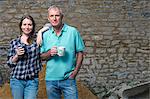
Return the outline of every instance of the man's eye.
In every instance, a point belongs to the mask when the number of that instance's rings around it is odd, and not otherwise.
[[[59,17],[61,15],[56,15],[56,17]]]
[[[50,17],[59,17],[61,15],[50,15]]]

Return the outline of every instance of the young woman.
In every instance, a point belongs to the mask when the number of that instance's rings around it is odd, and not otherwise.
[[[21,36],[15,39],[10,42],[10,48],[8,52],[8,58],[7,63],[8,65],[11,69],[10,85],[13,98],[14,99],[36,99],[37,94],[38,90],[38,74],[41,69],[42,65],[40,59],[40,52],[39,47],[36,41],[35,40],[35,23],[33,19],[30,15],[28,15],[23,17],[22,18],[19,25],[19,27],[21,32]]]

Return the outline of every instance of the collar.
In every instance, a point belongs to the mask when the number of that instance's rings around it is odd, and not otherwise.
[[[64,24],[61,30],[61,34],[67,30],[67,24],[64,23]],[[52,26],[51,30],[52,28],[52,33],[54,33],[54,28]]]

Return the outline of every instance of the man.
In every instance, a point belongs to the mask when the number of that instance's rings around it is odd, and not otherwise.
[[[46,78],[45,76],[46,83],[46,87],[48,99],[61,99],[61,93],[63,93],[65,99],[78,99],[78,95],[76,82],[75,78],[81,66],[83,59],[83,52],[85,47],[82,39],[77,29],[66,24],[62,22],[63,16],[62,10],[59,7],[55,6],[51,6],[48,10],[48,19],[52,25],[53,26],[43,33],[43,40],[41,46],[41,57],[47,61],[46,68]],[[58,48],[60,47],[64,47],[64,54],[63,56],[59,56],[58,52]]]

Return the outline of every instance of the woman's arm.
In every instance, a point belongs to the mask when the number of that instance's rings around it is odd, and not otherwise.
[[[43,33],[48,30],[51,26],[51,25],[52,24],[48,23],[44,25],[43,28],[40,29],[37,34],[36,43],[37,41],[38,46],[41,46],[42,42],[42,33]]]
[[[9,51],[8,49],[7,63],[9,67],[17,66],[16,65],[17,62],[20,56],[21,58],[22,56],[23,55],[25,51],[24,52],[24,48],[19,47],[15,47],[18,46],[14,44],[17,44],[16,41],[11,41]]]

